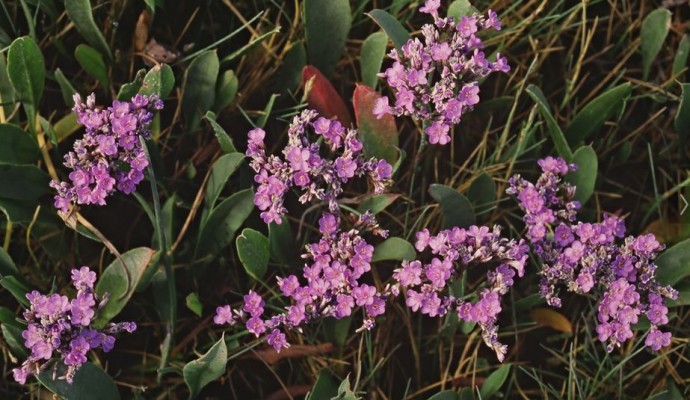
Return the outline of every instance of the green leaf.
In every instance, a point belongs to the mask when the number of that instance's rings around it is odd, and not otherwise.
[[[239,84],[238,79],[233,70],[227,70],[221,74],[217,84],[215,100],[212,110],[218,112],[230,105],[235,98],[237,93]]]
[[[61,70],[57,68],[54,74],[57,82],[60,87],[64,103],[70,108],[72,108],[74,104],[73,96],[77,91],[65,76]]]
[[[376,246],[372,258],[372,262],[387,260],[414,260],[416,256],[415,248],[407,241],[399,237],[391,237]]]
[[[38,159],[40,152],[37,144],[34,138],[18,126],[11,124],[0,124],[0,162],[15,164],[20,164],[33,163]]]
[[[17,200],[13,200],[5,199],[0,198],[0,209],[9,221],[16,223],[21,223],[30,222],[33,218],[34,211],[34,207],[30,206],[25,202]]]
[[[385,115],[380,119],[376,118],[372,112],[376,100],[382,96],[379,93],[364,85],[357,84],[353,96],[353,103],[357,124],[364,150],[365,158],[374,157],[387,160],[390,164],[394,164],[398,156],[397,147],[399,142],[397,125],[392,115]]]
[[[674,58],[672,72],[672,76],[678,76],[681,72],[687,65],[688,57],[690,54],[690,38],[688,35],[684,35],[679,44]]]
[[[410,34],[402,25],[397,18],[385,11],[380,9],[375,9],[366,14],[379,25],[392,41],[395,47],[399,51],[401,51],[401,47],[410,39]]]
[[[103,326],[119,313],[125,306],[133,294],[145,270],[149,264],[155,252],[150,248],[140,247],[131,250],[123,254],[122,257],[115,260],[104,270],[96,286],[95,291],[98,295],[102,297],[107,293],[109,296],[109,300],[102,309],[95,322],[97,326]]]
[[[239,57],[247,53],[268,38],[280,32],[280,26],[276,26],[272,31],[266,32],[255,38],[240,48],[235,50],[231,53],[220,60],[220,64],[224,67],[230,64],[234,60]]]
[[[463,228],[475,224],[475,215],[471,203],[466,197],[456,190],[450,187],[439,184],[431,184],[429,190],[430,195],[439,203],[444,219],[444,228],[448,228],[456,226]]]
[[[352,321],[352,317],[348,316],[340,319],[330,318],[323,319],[322,325],[324,330],[324,335],[327,341],[330,342],[339,347],[343,347],[347,339],[350,335],[350,328]]]
[[[26,293],[31,289],[27,286],[15,276],[4,276],[0,281],[0,285],[4,288],[23,306],[28,308],[30,304],[26,297]]]
[[[296,251],[296,247],[294,241],[294,237],[289,223],[283,215],[281,225],[271,221],[268,227],[269,236],[270,256],[275,262],[285,265],[290,265],[291,262],[297,258]]]
[[[7,275],[14,275],[18,273],[18,269],[10,256],[5,250],[4,248],[0,247],[0,278]]]
[[[560,155],[568,161],[572,161],[573,154],[562,131],[551,112],[546,99],[543,94],[540,88],[532,84],[530,84],[526,89],[526,91],[537,104],[540,112],[545,120],[556,149],[559,155]]]
[[[144,68],[137,71],[137,72],[133,81],[122,85],[118,93],[117,98],[120,101],[128,101],[138,93],[143,83],[143,80],[147,72]]]
[[[331,400],[356,400],[358,399],[355,395],[351,388],[350,380],[348,375],[341,383],[338,389],[337,396],[332,398]]]
[[[231,139],[225,130],[218,124],[216,120],[216,115],[210,111],[205,114],[204,118],[211,124],[213,131],[219,142],[221,149],[224,153],[232,153],[237,151]]]
[[[475,208],[475,210],[479,207],[486,207],[492,204],[496,201],[496,185],[493,179],[485,172],[483,172],[472,181],[467,193],[467,198],[471,201]]]
[[[259,128],[264,128],[267,122],[273,108],[276,99],[279,95],[274,93],[270,97],[263,111],[257,120],[256,125]]]
[[[427,400],[458,400],[458,396],[456,392],[452,390],[447,390],[440,392],[428,398]]]
[[[385,56],[388,38],[384,32],[374,32],[366,38],[362,45],[360,56],[360,65],[362,78],[362,82],[366,85],[372,88],[376,87],[378,80],[377,74],[381,71],[381,67]]]
[[[400,196],[396,194],[382,194],[380,195],[373,195],[369,196],[362,201],[358,207],[357,211],[361,213],[368,211],[375,215],[386,209],[390,205]]]
[[[599,130],[606,120],[623,108],[624,104],[631,94],[632,88],[629,83],[625,83],[608,90],[591,101],[575,116],[565,130],[565,136],[571,145],[576,144],[588,138]]]
[[[37,379],[49,390],[67,400],[88,400],[92,399],[107,400],[118,400],[121,398],[115,382],[105,371],[93,364],[86,362],[76,373],[74,377],[73,383],[67,383],[65,379],[58,378],[64,375],[66,368],[65,364],[59,363],[57,368],[56,379],[53,379],[53,372],[52,368],[44,371],[37,375]]]
[[[679,136],[681,143],[685,143],[690,137],[690,83],[682,83],[681,86],[682,91],[680,99],[680,103],[674,120],[674,127]]]
[[[333,377],[328,370],[324,369],[325,370],[320,371],[316,381],[310,393],[306,396],[306,400],[312,400],[329,399],[337,395],[338,391],[338,383]]]
[[[640,35],[640,45],[643,62],[643,79],[647,79],[652,64],[661,49],[669,31],[671,20],[671,11],[661,8],[653,11],[643,20]]]
[[[40,49],[33,39],[26,37],[20,37],[13,41],[8,51],[7,70],[8,76],[13,87],[16,93],[17,98],[21,101],[26,112],[29,125],[34,129],[35,121],[37,112],[37,108],[43,94],[45,82],[45,68],[44,59]]]
[[[174,74],[170,66],[166,64],[157,64],[148,71],[144,77],[140,88],[138,92],[144,95],[150,96],[155,94],[161,99],[165,99],[174,88],[175,80]]]
[[[203,256],[210,254],[217,254],[234,240],[234,234],[242,225],[254,208],[253,199],[253,193],[251,189],[245,189],[234,194],[220,203],[211,213],[201,229],[195,254]]]
[[[690,276],[690,238],[673,245],[656,258],[655,263],[657,266],[656,275],[659,282],[664,285],[674,285],[685,277]]]
[[[49,188],[50,177],[42,170],[32,165],[18,165],[14,164],[0,163],[0,195],[2,198],[9,199],[30,201],[34,201],[44,194],[48,192]]]
[[[236,152],[232,153],[224,154],[214,162],[206,188],[205,197],[205,207],[208,211],[212,210],[219,196],[226,184],[229,178],[238,168],[244,159],[244,154]]]
[[[188,132],[194,131],[198,128],[201,117],[212,107],[215,101],[215,95],[216,85],[219,69],[219,62],[217,54],[214,50],[208,50],[197,56],[191,63],[185,73],[182,100],[182,111]]]
[[[274,83],[276,90],[281,93],[294,92],[300,86],[302,69],[307,65],[307,55],[305,45],[301,42],[292,43],[292,44],[285,56],[282,63],[276,73]]]
[[[0,113],[4,112],[4,116],[8,117],[12,114],[15,101],[15,91],[8,75],[6,62],[4,54],[0,53]]]
[[[315,66],[327,77],[331,76],[345,48],[345,43],[351,27],[352,19],[349,0],[332,0],[328,1],[318,0],[304,0],[304,18],[306,41],[310,64]]]
[[[225,342],[224,334],[207,352],[199,358],[186,364],[183,369],[183,374],[184,380],[190,391],[189,399],[195,399],[201,390],[201,389],[224,374],[226,369],[227,357],[227,347]]]
[[[65,10],[68,16],[84,39],[90,44],[97,49],[110,60],[114,60],[113,59],[110,49],[106,41],[94,20],[89,0],[65,0]]]
[[[481,398],[488,399],[492,396],[498,392],[505,382],[509,374],[511,366],[510,364],[504,364],[498,369],[489,375],[483,384],[480,390]]]
[[[269,258],[269,242],[268,238],[258,231],[246,227],[236,239],[236,245],[238,256],[243,265],[246,272],[255,280],[260,281],[267,271]]]
[[[199,317],[203,316],[202,315],[203,308],[202,304],[199,299],[197,293],[193,292],[186,296],[185,300],[187,308],[190,310]]]
[[[110,84],[107,67],[100,53],[94,48],[84,44],[79,44],[75,50],[75,57],[82,68],[90,75],[100,82],[104,89],[108,91]]]
[[[448,9],[447,16],[452,17],[457,21],[463,16],[469,16],[475,13],[479,12],[476,8],[472,6],[468,0],[455,0],[449,5]]]
[[[596,153],[591,146],[582,146],[574,153],[573,161],[578,167],[577,171],[569,173],[565,179],[577,187],[575,199],[581,202],[581,204],[585,204],[592,195],[595,187],[598,171],[598,161]]]
[[[14,355],[18,358],[24,359],[30,355],[29,351],[24,345],[25,340],[22,335],[23,329],[20,327],[12,324],[6,323],[2,323],[0,326],[3,338],[11,350]]]

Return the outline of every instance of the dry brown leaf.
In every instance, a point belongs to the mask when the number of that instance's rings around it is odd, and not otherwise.
[[[135,28],[133,36],[133,47],[136,52],[140,52],[144,50],[148,41],[149,37],[149,33],[151,22],[151,17],[150,13],[145,9],[139,16]]]
[[[571,322],[562,314],[554,310],[547,308],[538,308],[533,310],[532,310],[530,314],[533,320],[539,325],[545,326],[564,333],[572,333],[573,330]]]
[[[249,357],[258,358],[270,365],[272,365],[286,358],[300,358],[318,354],[329,353],[334,350],[334,345],[331,343],[325,343],[314,346],[310,345],[292,345],[288,348],[283,350],[279,353],[272,348],[263,349],[257,351]]]

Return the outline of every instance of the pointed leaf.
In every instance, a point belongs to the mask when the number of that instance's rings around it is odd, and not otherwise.
[[[400,195],[392,194],[383,194],[381,195],[372,195],[366,198],[362,201],[358,207],[358,212],[363,213],[368,211],[375,215],[386,209],[390,205],[398,198],[400,197]]]
[[[25,341],[22,335],[23,329],[20,327],[12,324],[6,323],[2,323],[0,326],[3,338],[5,342],[9,347],[13,354],[17,357],[22,359],[27,357],[31,354],[24,345]]]
[[[190,310],[199,317],[202,317],[202,313],[203,309],[202,305],[196,293],[192,292],[185,299],[186,305],[189,310]]]
[[[372,112],[376,100],[382,96],[379,93],[364,85],[357,84],[353,96],[353,104],[359,132],[364,148],[365,158],[374,157],[387,160],[390,164],[394,164],[397,158],[398,134],[397,126],[394,117],[389,114],[384,115],[381,119],[377,119]]]
[[[473,180],[467,193],[467,197],[471,201],[475,208],[480,207],[486,207],[494,203],[496,199],[496,185],[493,179],[486,172],[482,172],[475,180]]]
[[[18,126],[11,124],[0,124],[0,162],[15,164],[22,164],[33,163],[38,159],[40,152],[36,141],[25,131]]]
[[[100,82],[107,91],[110,85],[110,80],[108,74],[107,67],[103,58],[99,52],[90,46],[83,44],[79,44],[75,50],[75,58],[83,69],[90,75]]]
[[[531,84],[526,89],[526,91],[537,104],[540,112],[542,116],[546,121],[547,126],[558,154],[570,162],[572,162],[573,154],[561,129],[551,113],[549,105],[540,88]]]
[[[244,154],[236,152],[233,153],[225,154],[216,160],[213,165],[206,188],[205,199],[205,205],[206,209],[211,210],[214,206],[219,196],[226,184],[229,178],[238,168],[244,159]]]
[[[479,13],[477,9],[471,5],[469,0],[455,0],[449,5],[448,9],[447,16],[452,17],[457,21],[463,16],[469,16],[475,13]]]
[[[591,101],[574,117],[569,125],[564,132],[567,139],[570,144],[576,144],[588,138],[599,130],[605,121],[622,108],[631,94],[632,88],[629,83],[625,83],[611,89],[600,95]]]
[[[0,281],[0,285],[8,291],[19,303],[25,307],[29,307],[30,303],[26,297],[26,293],[31,289],[27,286],[15,276],[4,276]]]
[[[329,399],[337,395],[338,391],[338,383],[333,377],[327,369],[320,371],[315,383],[309,394],[307,395],[306,400],[310,400]]]
[[[260,281],[267,271],[269,256],[269,242],[268,238],[258,231],[246,227],[236,239],[236,245],[238,256],[243,265],[246,272],[255,280]]]
[[[218,80],[217,85],[215,101],[211,109],[215,112],[218,112],[230,105],[235,98],[238,90],[239,81],[233,70],[227,70],[221,74]]]
[[[7,275],[14,275],[18,273],[18,270],[12,259],[8,253],[6,252],[4,248],[0,247],[0,278],[1,278]]]
[[[549,327],[560,332],[567,333],[573,333],[572,323],[564,315],[557,311],[549,308],[535,308],[530,313],[531,318],[539,325]]]
[[[409,242],[402,238],[398,237],[391,237],[376,246],[372,258],[372,262],[387,260],[414,260],[416,256],[415,248]]]
[[[149,265],[152,258],[155,252],[149,248],[142,247],[133,249],[123,254],[121,259],[114,260],[103,272],[95,288],[95,292],[101,297],[107,293],[110,299],[102,309],[95,322],[97,326],[103,326],[118,314],[125,306],[135,291],[138,284],[144,272]]]
[[[208,219],[202,227],[197,244],[196,254],[200,256],[205,256],[209,254],[217,254],[234,240],[234,234],[242,225],[254,208],[253,199],[253,193],[251,189],[247,189],[236,193],[223,201],[211,212]]]
[[[652,64],[662,47],[669,30],[671,22],[671,11],[661,8],[653,11],[643,20],[640,35],[640,45],[643,62],[643,79],[647,79]]]
[[[8,75],[7,66],[5,58],[5,54],[0,53],[0,116],[4,113],[5,117],[9,117],[13,111],[15,100],[15,91]]]
[[[145,76],[147,72],[144,68],[137,71],[137,72],[133,81],[122,85],[118,93],[117,98],[120,101],[128,101],[138,93],[141,88]]]
[[[53,378],[53,369],[48,369],[38,374],[37,379],[49,390],[65,399],[72,400],[88,400],[92,399],[107,400],[118,400],[121,398],[115,382],[105,371],[91,363],[87,362],[86,364],[82,365],[76,373],[71,384],[67,383],[65,379]],[[56,377],[64,376],[66,368],[61,362],[57,368]]]
[[[100,30],[96,24],[93,17],[90,0],[65,0],[65,10],[68,16],[84,39],[106,56],[108,60],[112,60],[113,58],[108,45]]]
[[[201,117],[212,107],[215,101],[215,90],[219,69],[219,62],[217,54],[214,50],[208,50],[198,55],[191,63],[185,73],[184,86],[182,100],[182,110],[188,133],[198,128]]]
[[[690,55],[690,38],[688,35],[684,35],[679,44],[674,58],[672,71],[672,75],[676,76],[681,73],[682,70],[687,67],[688,56]],[[678,77],[682,79],[682,76]]]
[[[431,184],[429,190],[430,195],[439,203],[444,219],[444,228],[456,227],[468,227],[475,224],[475,215],[471,204],[467,198],[455,189],[439,184]]]
[[[349,0],[304,0],[304,22],[309,62],[320,70],[326,76],[331,76],[345,48],[345,43],[351,27],[352,19]]]
[[[428,398],[427,400],[458,400],[458,395],[455,391],[451,390],[447,390],[440,392]]]
[[[573,161],[578,167],[577,171],[569,173],[565,179],[577,187],[575,199],[581,202],[581,204],[585,204],[592,195],[595,187],[598,171],[598,161],[596,153],[591,146],[582,146],[574,153]]]
[[[23,165],[0,163],[0,197],[7,199],[32,201],[36,201],[41,196],[48,192],[50,177],[42,170],[32,165]]]
[[[27,114],[28,121],[31,127],[34,128],[38,105],[44,92],[45,76],[45,68],[44,59],[40,49],[33,39],[26,37],[20,37],[12,42],[8,52],[7,67],[7,73],[17,96],[17,100],[21,101],[24,108]]]
[[[392,41],[396,49],[400,51],[402,46],[410,39],[410,34],[402,25],[397,18],[385,11],[380,9],[375,9],[365,15],[367,15],[379,25]]]
[[[360,64],[362,79],[363,83],[370,87],[375,88],[377,84],[378,78],[377,74],[382,71],[381,70],[386,51],[387,43],[387,35],[383,32],[374,32],[366,38],[362,45],[360,56]]]
[[[306,48],[302,42],[297,42],[292,44],[290,48],[285,56],[281,65],[275,74],[274,85],[277,91],[281,93],[294,92],[300,84],[301,80],[301,73],[303,69],[307,64],[307,59]]]
[[[237,152],[232,140],[224,129],[220,125],[216,120],[216,115],[212,112],[208,111],[204,117],[211,125],[215,135],[218,141],[222,151],[225,153],[230,153]]]
[[[325,76],[314,66],[308,65],[302,69],[302,84],[307,95],[307,103],[309,107],[315,109],[322,116],[328,118],[336,117],[345,127],[351,127],[352,120],[349,112],[342,98]]]
[[[64,103],[70,108],[72,108],[74,104],[73,96],[77,91],[65,76],[61,70],[57,68],[54,74],[57,81],[60,87]]]
[[[184,380],[190,391],[189,399],[194,399],[207,384],[217,379],[225,373],[227,360],[227,347],[225,342],[224,334],[208,351],[198,359],[190,362],[185,365],[183,369],[183,374]]]
[[[296,246],[294,242],[294,237],[289,223],[285,217],[281,217],[282,222],[279,224],[273,222],[268,225],[270,253],[271,259],[278,263],[285,265],[290,265],[291,262],[297,258],[296,251]]]
[[[665,285],[674,285],[685,277],[690,276],[690,239],[687,239],[672,246],[659,255],[655,261],[657,268],[656,273],[658,281]]]
[[[510,364],[504,364],[498,369],[489,375],[482,385],[480,392],[482,399],[488,399],[492,396],[498,392],[505,382],[509,374],[511,366]]]

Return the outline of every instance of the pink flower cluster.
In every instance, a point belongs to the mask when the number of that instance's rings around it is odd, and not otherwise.
[[[491,230],[487,227],[472,226],[468,229],[456,228],[444,230],[432,237],[427,228],[417,233],[416,249],[420,252],[430,249],[432,257],[427,264],[420,261],[403,262],[402,267],[395,270],[393,291],[397,292],[401,288],[405,288],[406,304],[412,310],[433,317],[441,317],[450,312],[456,312],[460,319],[472,323],[477,323],[482,331],[482,336],[487,346],[494,350],[499,360],[503,362],[508,348],[499,342],[497,333],[498,327],[496,322],[501,309],[501,296],[505,295],[513,284],[515,275],[522,277],[527,257],[528,247],[523,240],[518,241],[505,239],[500,234],[500,227],[496,226]],[[493,267],[486,272],[486,283],[475,291],[464,296],[455,297],[450,290],[452,283],[461,279],[470,267],[479,268]]]
[[[373,183],[375,193],[382,193],[391,178],[392,168],[388,162],[374,158],[364,159],[362,142],[357,139],[357,130],[347,129],[338,121],[319,117],[316,111],[306,110],[292,120],[288,132],[288,144],[283,150],[284,159],[277,156],[266,154],[264,141],[266,133],[263,129],[257,128],[249,132],[246,155],[252,159],[250,164],[256,173],[255,180],[259,185],[254,200],[255,205],[262,211],[261,216],[266,223],[274,222],[281,223],[281,217],[286,211],[283,205],[284,198],[289,188],[297,188],[302,194],[298,201],[305,203],[315,199],[326,201],[332,214],[340,211],[336,200],[343,190],[342,186],[354,177],[368,176]],[[322,141],[331,153],[325,155],[321,154]]]
[[[670,333],[660,331],[659,326],[668,323],[667,310],[663,299],[675,299],[678,292],[671,287],[660,284],[656,279],[656,265],[652,262],[663,247],[652,234],[625,237],[625,224],[619,217],[604,214],[602,222],[590,223],[577,220],[578,202],[572,200],[576,188],[564,181],[565,174],[575,169],[560,158],[548,157],[539,161],[542,172],[535,185],[517,175],[511,178],[508,193],[515,196],[524,214],[523,219],[527,226],[527,237],[542,265],[540,289],[541,294],[550,306],[561,307],[561,301],[558,292],[562,289],[580,294],[591,294],[599,298],[597,331],[599,340],[607,344],[607,350],[611,351],[633,337],[632,325],[638,323],[640,315],[646,315],[651,325],[645,344],[655,350],[670,344]]]
[[[496,71],[506,72],[510,70],[507,60],[497,53],[495,62],[487,61],[482,40],[477,35],[483,30],[490,29],[501,30],[501,25],[495,12],[489,10],[487,18],[479,15],[461,17],[457,22],[452,17],[440,18],[438,14],[440,0],[427,0],[420,12],[431,14],[434,20],[434,24],[427,24],[422,27],[423,42],[416,38],[409,39],[402,47],[400,52],[394,49],[388,54],[394,61],[393,65],[379,76],[385,77],[395,96],[395,103],[391,106],[387,97],[382,97],[377,100],[373,112],[379,119],[386,114],[392,114],[396,116],[410,116],[414,119],[424,122],[426,134],[430,143],[444,145],[450,142],[450,128],[460,122],[462,115],[472,110],[475,105],[479,103],[479,80]]]

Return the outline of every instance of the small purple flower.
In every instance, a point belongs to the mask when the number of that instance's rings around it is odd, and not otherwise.
[[[281,349],[290,347],[289,343],[286,341],[286,337],[284,333],[277,329],[273,329],[271,333],[267,337],[267,344],[271,345],[278,353]]]
[[[652,348],[655,351],[659,351],[663,347],[670,345],[671,341],[671,332],[662,332],[654,327],[653,327],[649,332],[645,341],[645,345]]]
[[[224,306],[220,306],[216,308],[216,314],[213,319],[215,323],[220,325],[227,324],[233,325],[235,321],[234,320],[233,312],[229,304]]]

